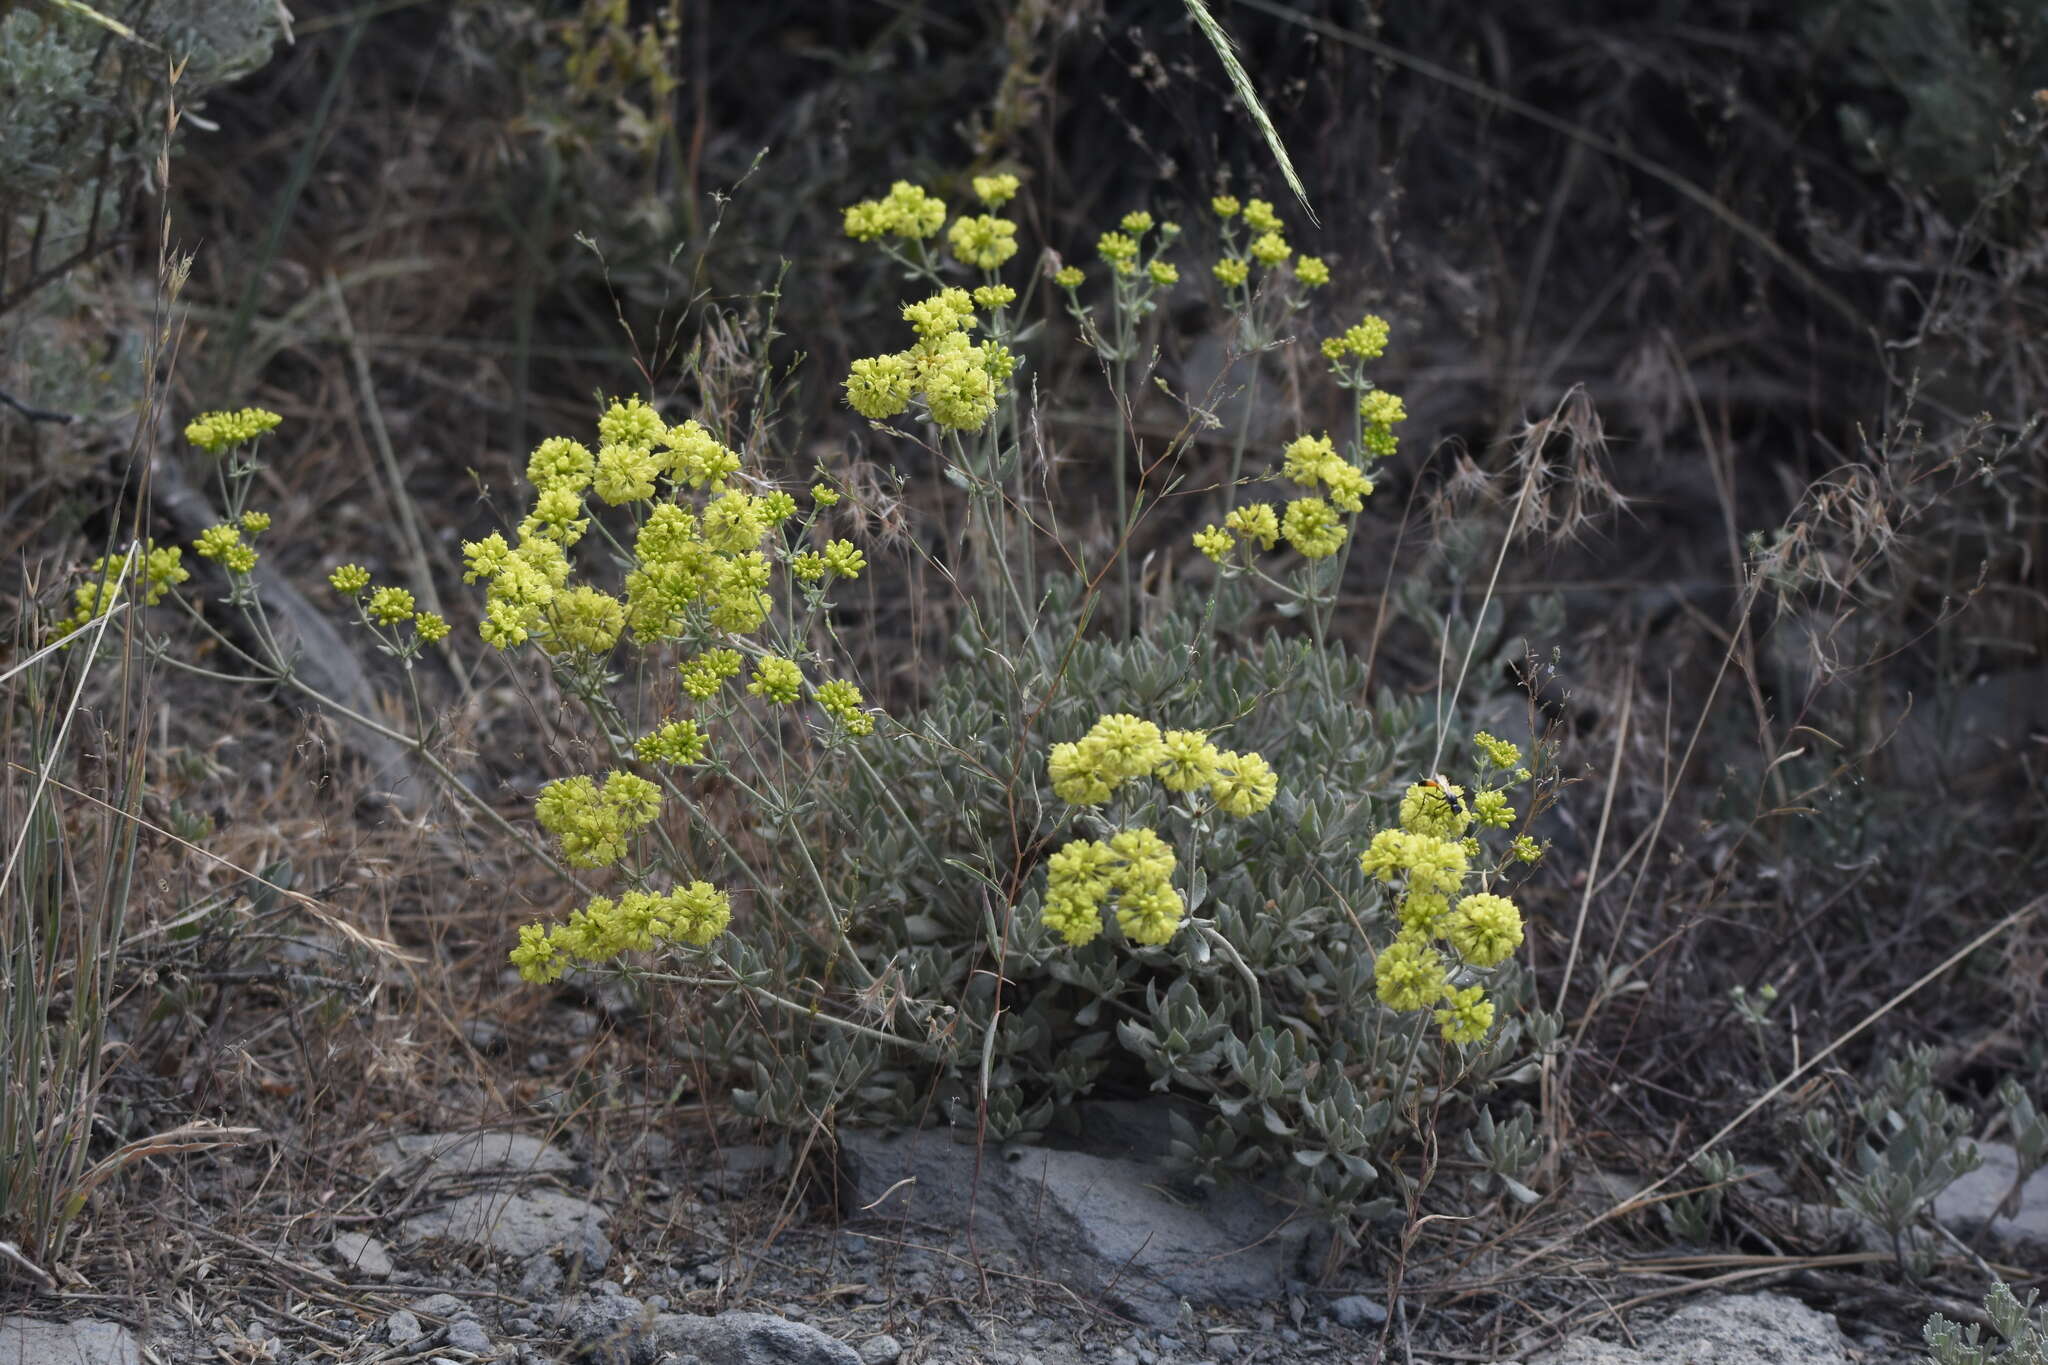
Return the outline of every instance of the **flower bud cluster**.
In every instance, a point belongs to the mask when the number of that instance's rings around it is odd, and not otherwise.
[[[1466,789],[1437,777],[1410,785],[1400,800],[1396,827],[1379,830],[1359,859],[1360,870],[1379,881],[1399,887],[1393,913],[1401,926],[1393,943],[1380,953],[1375,969],[1377,997],[1390,1008],[1403,1011],[1433,1008],[1444,1037],[1453,1044],[1480,1042],[1493,1024],[1495,1007],[1482,986],[1468,980],[1471,971],[1495,968],[1509,959],[1524,941],[1521,912],[1509,898],[1486,890],[1465,890],[1481,850],[1472,828],[1504,828],[1516,818],[1505,791],[1489,783],[1467,797]],[[1473,738],[1484,770],[1496,772],[1520,763],[1518,747],[1483,733]],[[1534,841],[1523,835],[1511,850],[1519,857]],[[1516,769],[1513,780],[1526,780],[1527,769]]]
[[[616,899],[597,895],[558,926],[531,924],[521,927],[519,943],[508,956],[524,980],[540,985],[555,981],[575,962],[601,963],[630,951],[644,951],[672,942],[704,947],[728,927],[732,918],[729,897],[705,881],[696,881],[661,894],[631,890]]]
[[[74,589],[72,614],[56,625],[55,632],[59,638],[68,637],[108,611],[118,602],[122,587],[120,576],[127,561],[124,553],[98,557],[87,567],[85,580]],[[171,588],[190,579],[190,571],[183,567],[180,546],[158,546],[153,539],[143,541],[137,565],[145,606],[157,605]]]
[[[909,350],[855,360],[844,383],[848,403],[870,420],[887,420],[905,411],[914,399],[922,402],[934,423],[951,430],[978,431],[990,420],[1017,362],[1008,348],[994,342],[972,342],[969,335],[977,323],[974,298],[964,289],[946,288],[927,298],[904,306],[903,316],[920,338]]]
[[[623,859],[632,833],[658,819],[662,808],[662,792],[653,782],[629,772],[611,771],[600,783],[583,774],[547,783],[535,801],[535,816],[540,825],[558,839],[565,861],[577,868],[601,868]]]
[[[1270,806],[1278,791],[1277,775],[1259,754],[1220,750],[1198,731],[1165,730],[1138,716],[1121,713],[1102,716],[1080,741],[1052,745],[1047,764],[1056,794],[1073,805],[1099,806],[1126,784],[1151,777],[1174,795],[1206,792],[1212,809],[1242,818]],[[1118,831],[1106,840],[1079,839],[1068,843],[1050,857],[1043,920],[1073,947],[1088,944],[1102,932],[1104,908],[1113,903],[1118,926],[1129,942],[1153,946],[1170,942],[1184,918],[1185,904],[1172,883],[1176,858],[1156,831],[1143,827]]]
[[[1047,766],[1056,796],[1074,805],[1097,806],[1107,801],[1123,783],[1148,776],[1157,778],[1170,792],[1185,793],[1207,788],[1214,806],[1238,818],[1255,814],[1271,803],[1278,790],[1277,775],[1260,755],[1219,750],[1199,732],[1179,730],[1162,731],[1155,723],[1129,714],[1104,715],[1080,741],[1053,744]]]
[[[1048,859],[1048,880],[1042,920],[1072,947],[1083,947],[1101,934],[1104,904],[1114,901],[1118,926],[1128,941],[1144,945],[1164,945],[1179,930],[1185,903],[1171,883],[1177,860],[1163,839],[1151,828],[1120,831],[1107,840],[1073,840]]]

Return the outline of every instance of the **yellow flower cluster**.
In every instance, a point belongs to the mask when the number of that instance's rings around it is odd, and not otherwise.
[[[1005,173],[991,176],[977,176],[972,179],[971,186],[976,197],[984,204],[992,208],[1000,207],[1016,196],[1020,188],[1019,178],[1014,174]]]
[[[1282,449],[1280,477],[1317,495],[1294,499],[1274,523],[1272,509],[1262,503],[1229,512],[1222,528],[1210,523],[1192,537],[1195,548],[1218,564],[1227,562],[1242,538],[1270,551],[1280,535],[1305,558],[1328,558],[1341,548],[1349,532],[1342,517],[1360,513],[1375,484],[1360,463],[1392,454],[1397,445],[1391,427],[1407,417],[1399,397],[1370,387],[1349,357],[1372,358],[1384,353],[1388,332],[1385,320],[1370,316],[1364,322],[1322,345],[1348,387],[1368,387],[1360,402],[1361,431],[1356,461],[1340,451],[1329,435],[1300,435]],[[1321,261],[1303,257],[1297,273],[1306,283],[1326,283],[1329,273]],[[1242,262],[1238,262],[1225,283],[1243,283]],[[1221,279],[1230,259],[1216,266]]]
[[[72,614],[57,624],[55,632],[59,638],[67,637],[110,610],[118,600],[121,586],[118,576],[125,566],[125,555],[117,554],[98,558],[86,569],[87,579],[74,589]],[[170,588],[189,579],[191,573],[181,565],[182,550],[175,546],[160,547],[152,540],[144,540],[138,563],[145,606],[157,605]]]
[[[1473,737],[1473,743],[1491,767],[1502,769],[1515,769],[1521,762],[1522,755],[1520,748],[1511,742],[1500,739],[1486,732],[1478,732]]]
[[[896,181],[887,196],[879,200],[864,200],[844,210],[844,228],[846,235],[858,241],[867,242],[886,236],[896,236],[918,241],[938,233],[946,218],[946,204],[921,188],[906,181]]]
[[[498,533],[463,544],[467,582],[487,581],[482,638],[502,650],[532,640],[551,652],[606,653],[629,629],[640,640],[672,639],[700,614],[712,629],[743,635],[761,627],[772,608],[769,560],[760,546],[773,528],[798,510],[794,497],[780,491],[758,496],[728,484],[741,459],[693,418],[671,426],[638,397],[613,402],[598,421],[597,453],[561,436],[541,442],[527,462],[536,497],[512,544]],[[651,503],[636,535],[622,600],[587,584],[569,588],[572,566],[567,554],[589,527],[585,498],[592,495],[611,505]],[[706,495],[700,508],[680,500],[686,489]]]
[[[768,656],[756,661],[753,678],[747,685],[747,692],[781,704],[793,703],[801,695],[802,675],[799,666],[790,660],[776,656]]]
[[[1277,517],[1270,504],[1252,504],[1227,513],[1224,529],[1211,524],[1193,538],[1196,549],[1220,564],[1230,555],[1240,537],[1270,551],[1282,535],[1302,556],[1322,559],[1337,552],[1349,531],[1337,513],[1357,514],[1374,488],[1371,478],[1340,455],[1327,435],[1321,437],[1301,436],[1282,451],[1282,477],[1303,487],[1324,490],[1324,496],[1296,498]]]
[[[1293,248],[1284,235],[1284,225],[1270,201],[1254,198],[1241,204],[1236,197],[1226,195],[1213,198],[1210,206],[1221,221],[1224,254],[1211,268],[1213,277],[1227,289],[1239,289],[1246,285],[1253,263],[1273,271],[1295,259],[1294,277],[1305,288],[1318,288],[1328,284],[1331,276],[1327,263],[1320,258],[1307,256],[1294,257]],[[1239,220],[1248,231],[1248,241],[1239,243]]]
[[[1324,339],[1321,349],[1326,359],[1335,362],[1349,356],[1361,360],[1379,359],[1384,353],[1390,337],[1390,327],[1385,319],[1376,315],[1367,315],[1362,322],[1349,328],[1344,333]]]
[[[655,784],[630,772],[612,771],[600,783],[583,774],[547,783],[535,801],[535,816],[540,825],[559,840],[565,861],[577,868],[607,867],[625,856],[630,835],[659,818],[662,805],[661,791]]]
[[[1048,881],[1042,919],[1072,947],[1082,947],[1101,934],[1103,905],[1114,897],[1118,926],[1128,941],[1145,945],[1164,945],[1178,931],[1185,911],[1184,901],[1171,882],[1177,861],[1168,844],[1151,828],[1139,828],[1118,832],[1107,841],[1074,840],[1055,852],[1048,861]]]
[[[211,454],[218,454],[236,445],[254,440],[278,426],[282,419],[277,413],[257,408],[246,408],[233,412],[221,411],[206,413],[190,422],[185,430],[187,440]]]
[[[1386,458],[1396,451],[1398,439],[1391,428],[1406,419],[1405,405],[1400,397],[1382,389],[1374,389],[1362,395],[1359,405],[1359,412],[1364,424],[1362,442],[1366,450],[1376,457]]]
[[[729,898],[707,882],[697,881],[660,895],[630,890],[616,899],[598,895],[565,922],[551,927],[533,924],[522,926],[519,943],[508,956],[524,980],[538,985],[556,981],[574,962],[605,962],[629,951],[645,951],[666,943],[679,942],[703,948],[728,927],[732,918]]]
[[[1435,779],[1409,786],[1400,804],[1397,828],[1379,830],[1360,858],[1360,870],[1382,882],[1402,884],[1394,912],[1402,925],[1393,943],[1380,954],[1376,966],[1376,991],[1388,1007],[1402,1011],[1432,1008],[1445,1039],[1462,1045],[1480,1041],[1492,1025],[1496,1010],[1481,986],[1457,984],[1459,970],[1492,968],[1507,960],[1524,941],[1523,921],[1517,908],[1508,898],[1482,890],[1461,894],[1478,844],[1466,836],[1473,823],[1492,824],[1501,811],[1513,819],[1502,792],[1480,792],[1469,804],[1461,787]],[[1456,965],[1444,958],[1445,947],[1456,956]]]
[[[1282,231],[1284,225],[1270,202],[1259,198],[1252,198],[1245,203],[1243,213],[1244,221],[1252,231],[1263,234],[1276,234]]]
[[[376,589],[360,607],[365,618],[378,626],[394,626],[410,622],[419,641],[426,643],[437,643],[448,635],[450,628],[445,619],[433,612],[416,611],[414,595],[404,588],[388,586]],[[355,564],[345,564],[333,568],[328,577],[329,584],[338,592],[351,599],[360,599],[371,584],[371,576],[367,569]]]
[[[1017,225],[1012,221],[985,214],[972,217],[963,216],[955,220],[948,232],[948,242],[955,256],[964,263],[985,271],[995,271],[1016,254],[1018,247],[1016,240]]]
[[[258,558],[257,552],[242,540],[241,527],[232,524],[222,523],[208,528],[196,537],[193,546],[195,554],[202,558],[216,561],[231,573],[246,574],[253,570]]]
[[[1130,714],[1103,715],[1080,741],[1059,743],[1051,747],[1047,766],[1056,795],[1073,805],[1102,805],[1123,783],[1150,776],[1157,779],[1170,791],[1182,794],[1206,788],[1214,805],[1232,816],[1245,817],[1265,809],[1278,793],[1277,775],[1260,755],[1219,750],[1197,731],[1162,730],[1152,722]]]
[[[725,681],[738,675],[743,663],[741,656],[735,649],[719,648],[705,651],[679,665],[682,686],[685,692],[697,700],[704,700],[716,694]]]
[[[635,742],[634,749],[637,756],[644,762],[659,762],[677,766],[693,764],[702,760],[708,747],[708,736],[694,720],[682,719],[667,722]]]
[[[874,717],[862,709],[863,698],[859,688],[850,682],[834,679],[819,685],[814,692],[819,706],[836,720],[850,735],[870,735],[874,728]]]
[[[950,287],[926,299],[906,305],[902,313],[920,339],[907,351],[855,360],[844,385],[849,405],[870,420],[885,420],[906,411],[914,397],[923,401],[932,420],[944,429],[979,431],[994,413],[1002,391],[1014,370],[1015,358],[1007,348],[992,342],[974,343],[968,335],[976,324],[975,301],[966,291]]]

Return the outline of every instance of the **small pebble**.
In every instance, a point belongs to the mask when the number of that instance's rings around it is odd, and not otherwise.
[[[388,1280],[392,1275],[395,1267],[386,1247],[379,1240],[360,1233],[342,1232],[334,1236],[330,1250],[335,1259],[359,1277],[374,1280]]]
[[[385,1333],[387,1341],[394,1345],[406,1345],[420,1338],[424,1333],[418,1317],[410,1311],[401,1309],[390,1314],[385,1323]]]
[[[695,1268],[695,1276],[700,1282],[711,1285],[716,1285],[724,1277],[720,1266],[714,1263],[705,1263]]]
[[[904,1352],[903,1346],[893,1335],[879,1334],[862,1343],[857,1350],[864,1365],[894,1365]]]
[[[468,1352],[474,1355],[488,1355],[492,1353],[492,1343],[480,1324],[473,1319],[465,1318],[452,1323],[447,1331],[446,1344],[450,1347]]]
[[[1387,1309],[1363,1295],[1349,1295],[1337,1299],[1330,1304],[1331,1313],[1340,1325],[1355,1329],[1382,1324],[1388,1319]]]

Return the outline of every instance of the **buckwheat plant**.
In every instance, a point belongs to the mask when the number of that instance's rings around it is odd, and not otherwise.
[[[1304,431],[1264,454],[1274,498],[1242,498],[1262,356],[1310,329],[1330,264],[1296,252],[1270,203],[1217,198],[1211,228],[1188,234],[1134,206],[1096,237],[1088,269],[1043,253],[1027,264],[1008,205],[1023,187],[1008,173],[972,177],[964,210],[907,181],[845,210],[844,229],[911,282],[896,327],[837,381],[867,440],[928,456],[950,550],[938,567],[961,595],[917,708],[885,722],[834,664],[833,590],[870,571],[835,507],[851,489],[827,472],[803,495],[780,488],[710,424],[628,397],[606,403],[591,442],[556,436],[532,451],[518,522],[462,546],[464,578],[479,591],[474,638],[356,564],[335,566],[329,584],[363,631],[410,673],[422,650],[463,645],[546,671],[583,711],[593,761],[534,793],[531,822],[509,820],[475,798],[431,749],[431,718],[416,693],[413,750],[432,773],[564,878],[566,914],[522,928],[510,959],[536,985],[595,968],[703,985],[701,1043],[711,1061],[752,1079],[733,1093],[740,1108],[790,1133],[821,1121],[962,1125],[995,1142],[1029,1142],[1086,1125],[1088,1096],[1161,1095],[1168,1157],[1197,1185],[1249,1176],[1279,1180],[1351,1246],[1367,1221],[1415,1199],[1410,1142],[1461,1123],[1481,1135],[1489,1171],[1510,1180],[1532,1162],[1527,1113],[1480,1106],[1557,1037],[1556,1019],[1529,1010],[1513,881],[1542,854],[1531,824],[1555,785],[1554,753],[1477,733],[1463,781],[1437,777],[1456,707],[1368,689],[1366,670],[1333,629],[1343,564],[1404,407],[1366,375],[1390,343],[1384,320],[1347,321],[1322,340],[1323,373],[1353,412],[1344,437]],[[1114,525],[1065,516],[1024,451],[1042,444],[1031,360],[1047,329],[1023,325],[1041,285],[1055,290],[1108,387]],[[1216,422],[1192,395],[1179,433],[1149,442],[1130,417],[1160,386],[1151,371],[1165,303],[1199,288],[1250,369],[1227,481],[1185,487],[1194,436]],[[268,414],[232,413],[195,421],[191,439],[222,460],[224,520],[188,548],[221,571],[253,626],[252,673],[305,688],[268,634],[250,577],[267,520],[249,497]],[[1177,502],[1198,523],[1181,601],[1142,598],[1130,543],[1146,518]],[[134,592],[183,602],[187,547],[142,547]],[[1262,596],[1310,629],[1253,628]],[[73,627],[107,607],[105,583],[81,589]],[[739,799],[706,807],[706,779]]]
[[[1287,344],[1334,273],[1323,260],[1295,253],[1271,204],[1218,199],[1209,265],[1186,233],[1134,207],[1095,237],[1088,268],[1047,255],[1012,286],[1017,231],[998,211],[1019,186],[1001,175],[972,182],[976,205],[955,215],[935,193],[907,183],[846,210],[847,234],[878,249],[916,285],[902,309],[909,345],[854,362],[843,383],[847,400],[880,440],[923,446],[963,498],[947,572],[970,585],[946,666],[920,709],[855,773],[830,843],[847,849],[839,895],[875,984],[855,1001],[864,1023],[925,1042],[914,1054],[831,1028],[765,1040],[758,1031],[713,1028],[756,1075],[741,1103],[777,1123],[831,1110],[846,1120],[914,1125],[944,1119],[1006,1142],[1086,1125],[1083,1097],[1153,1091],[1168,1098],[1172,1157],[1199,1183],[1263,1172],[1281,1179],[1348,1240],[1361,1220],[1392,1208],[1402,1146],[1419,1127],[1473,1118],[1472,1100],[1519,1072],[1555,1024],[1530,1014],[1514,955],[1524,931],[1508,880],[1542,853],[1528,823],[1546,798],[1515,744],[1481,735],[1469,783],[1426,782],[1445,740],[1415,703],[1383,693],[1367,710],[1363,670],[1330,630],[1351,517],[1363,513],[1374,463],[1394,454],[1403,405],[1366,376],[1391,333],[1376,317],[1339,327],[1322,347],[1327,374],[1355,411],[1345,439],[1306,433],[1271,453],[1288,498],[1239,504],[1251,423],[1241,422],[1225,487],[1182,488],[1181,460],[1210,418],[1192,401],[1185,431],[1148,447],[1128,418],[1153,384],[1154,331],[1175,292],[1206,289],[1240,359]],[[1111,537],[1076,534],[1024,481],[1031,289],[1053,285],[1109,388]],[[1173,607],[1140,602],[1128,544],[1144,518],[1174,499],[1225,500],[1195,545],[1221,567]],[[1310,617],[1307,640],[1251,630],[1255,587],[1278,597],[1284,615]],[[1361,862],[1358,829],[1388,829]]]
[[[538,838],[479,802],[432,751],[433,721],[412,670],[423,650],[450,642],[449,621],[356,563],[334,566],[327,583],[381,652],[403,665],[415,729],[407,736],[312,691],[273,629],[253,576],[269,514],[250,506],[263,438],[281,422],[258,408],[205,414],[187,427],[187,440],[214,459],[224,517],[189,546],[227,578],[225,604],[245,617],[247,636],[227,634],[178,589],[192,577],[180,547],[142,546],[134,573],[145,606],[172,600],[247,671],[228,674],[157,653],[173,664],[224,682],[288,683],[353,721],[408,745],[456,799],[465,800],[579,888],[582,902],[556,923],[526,925],[510,958],[526,980],[545,985],[570,971],[653,951],[690,953],[698,980],[734,985],[737,973],[707,949],[732,924],[734,903],[715,877],[739,879],[769,918],[810,925],[802,911],[833,902],[801,818],[831,762],[875,733],[877,716],[853,680],[836,675],[812,641],[828,639],[831,590],[865,572],[866,557],[851,541],[829,535],[830,510],[841,498],[828,481],[815,484],[803,498],[773,487],[695,418],[671,423],[636,396],[611,402],[597,421],[595,450],[567,436],[544,440],[527,460],[528,510],[515,528],[463,543],[464,580],[482,587],[477,636],[492,652],[533,655],[586,714],[605,767],[547,783],[532,803]],[[789,850],[789,870],[809,892],[795,897],[742,855],[692,794],[694,773],[710,774],[751,801],[759,823]],[[98,564],[57,631],[69,636],[120,601],[119,555]],[[753,979],[752,997],[808,1010]],[[603,873],[616,884],[595,891],[590,874]],[[843,970],[860,982],[864,968],[851,958]]]

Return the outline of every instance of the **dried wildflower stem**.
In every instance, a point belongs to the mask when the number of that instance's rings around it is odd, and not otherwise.
[[[1514,540],[1516,530],[1538,481],[1532,477],[1524,477],[1510,520],[1503,532],[1499,549],[1482,598],[1474,615],[1474,621],[1455,682],[1447,698],[1439,693],[1437,708],[1437,741],[1431,765],[1432,773],[1440,768],[1448,736],[1449,719],[1454,713],[1468,675],[1484,622],[1484,614],[1493,599],[1508,551]]]
[[[801,1017],[826,1023],[843,1031],[914,1052],[921,1057],[929,1058],[932,1054],[927,1044],[855,1022],[788,998],[745,978],[721,960],[717,964],[726,968],[729,975],[720,978],[651,971],[643,974],[646,979],[698,987],[741,988],[758,999]]]

